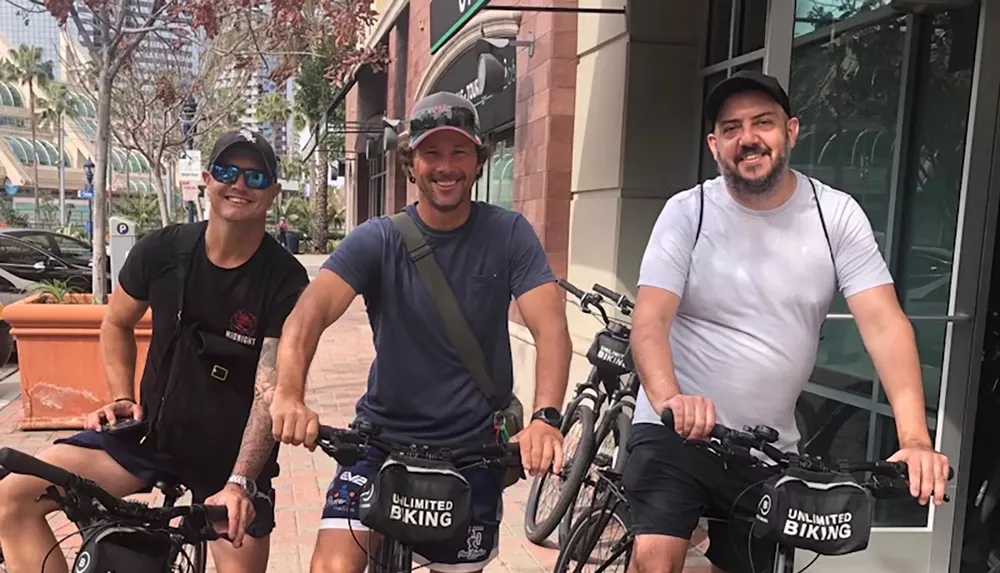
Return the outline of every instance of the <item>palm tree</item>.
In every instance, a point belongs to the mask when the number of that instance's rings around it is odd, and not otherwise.
[[[292,112],[290,104],[284,96],[279,92],[268,92],[258,103],[255,114],[255,119],[259,122],[269,122],[272,127],[272,133],[277,125],[287,122]],[[277,213],[281,210],[282,197],[279,197],[274,206]],[[288,175],[284,163],[282,163],[282,173],[287,179]]]
[[[54,77],[52,61],[42,61],[42,47],[23,44],[16,49],[10,50],[9,59],[0,62],[0,79],[27,85],[29,96],[29,110],[31,122],[31,136],[34,153],[33,163],[34,217],[37,222],[40,216],[38,163],[37,136],[37,121],[35,109],[35,87],[45,88]]]
[[[58,130],[58,145],[60,157],[59,172],[59,214],[60,226],[66,225],[65,180],[65,164],[63,160],[65,153],[65,148],[63,123],[64,119],[74,119],[78,116],[74,96],[65,83],[51,82],[46,89],[48,98],[38,101],[41,111],[41,125],[49,126]]]

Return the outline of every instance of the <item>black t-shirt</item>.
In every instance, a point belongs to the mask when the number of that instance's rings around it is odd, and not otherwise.
[[[152,310],[152,335],[142,380],[143,388],[167,383],[171,373],[158,371],[162,364],[166,369],[172,361],[163,359],[175,334],[180,282],[178,271],[183,249],[178,245],[193,244],[185,269],[184,323],[197,325],[198,332],[209,333],[235,356],[246,356],[248,360],[238,359],[236,368],[230,362],[226,379],[220,381],[243,396],[252,395],[257,362],[264,338],[278,338],[285,320],[309,281],[305,268],[271,236],[265,234],[258,249],[244,264],[232,269],[217,267],[207,258],[204,237],[207,222],[167,226],[146,235],[131,250],[119,275],[120,287],[135,299],[147,302]],[[221,417],[227,420],[242,420],[244,425],[249,412],[242,400],[238,412],[226,412]],[[177,384],[169,393],[184,392],[184,385],[197,383],[186,373],[170,384]],[[190,419],[220,419],[219,412],[189,412]],[[236,452],[219,452],[221,458],[235,460]],[[186,454],[198,444],[184,444]]]

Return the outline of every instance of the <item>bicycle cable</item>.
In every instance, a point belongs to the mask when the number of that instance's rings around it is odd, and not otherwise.
[[[70,538],[76,535],[80,535],[84,543],[86,542],[86,533],[100,528],[106,525],[102,523],[81,528],[66,535],[62,538],[57,540],[55,544],[49,549],[43,558],[41,567],[41,571],[45,571],[45,565],[48,559],[57,548],[60,548],[61,544]]]

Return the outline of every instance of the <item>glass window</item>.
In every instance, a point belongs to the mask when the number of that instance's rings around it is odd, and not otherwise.
[[[701,181],[718,176],[717,164],[707,144],[706,137],[713,127],[708,120],[703,118],[703,126],[701,136],[699,142],[701,150],[699,172]],[[711,90],[720,83],[727,77],[727,72],[723,71],[707,76],[704,81],[704,92],[703,99],[707,97]]]
[[[795,37],[809,33],[867,11],[871,11],[889,4],[889,0],[796,0],[794,32]]]
[[[749,70],[758,72],[763,73],[763,60],[761,59],[759,60],[754,60],[743,64],[734,68],[733,72]]]
[[[735,56],[744,54],[764,48],[769,0],[743,0],[740,6],[738,37]]]
[[[711,0],[709,7],[709,24],[706,65],[716,64],[729,58],[732,10],[732,0]]]
[[[55,244],[59,253],[63,258],[81,266],[85,266],[91,262],[92,258],[92,252],[89,244],[64,235],[53,234],[49,236]]]

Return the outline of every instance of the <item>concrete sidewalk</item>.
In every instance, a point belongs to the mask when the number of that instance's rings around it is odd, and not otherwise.
[[[304,448],[283,447],[280,454],[281,474],[276,480],[277,498],[277,527],[273,534],[269,571],[284,573],[308,573],[326,488],[335,471],[335,462],[319,450],[312,454]],[[372,337],[362,301],[358,299],[338,322],[325,332],[309,375],[308,404],[318,412],[323,423],[342,427],[353,419],[355,403],[364,391],[369,366],[373,356]],[[557,556],[556,549],[535,546],[523,536],[524,507],[528,491],[528,482],[523,481],[505,492],[504,522],[502,527],[500,556],[485,570],[489,573],[541,573],[553,570]],[[48,445],[54,439],[69,432],[22,432],[15,429],[21,413],[21,400],[16,399],[0,411],[0,445],[13,447],[34,453]],[[686,573],[706,573],[710,570],[699,548],[691,548]],[[61,516],[52,518],[55,526],[66,534],[72,531]],[[76,552],[66,549],[71,556]]]

